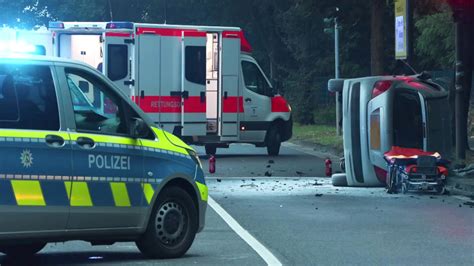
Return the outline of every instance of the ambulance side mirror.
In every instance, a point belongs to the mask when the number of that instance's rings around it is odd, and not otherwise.
[[[142,119],[138,118],[132,118],[130,125],[130,135],[134,138],[144,138],[148,136],[149,134],[149,129],[147,125]]]

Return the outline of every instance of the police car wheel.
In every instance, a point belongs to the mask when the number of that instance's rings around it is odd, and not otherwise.
[[[281,144],[281,136],[280,134],[277,126],[272,126],[269,130],[267,134],[267,142],[266,140],[267,146],[267,151],[268,155],[272,156],[276,156],[279,155]]]
[[[46,245],[46,243],[32,243],[30,244],[24,244],[8,246],[0,246],[0,251],[8,256],[13,257],[26,257],[35,255],[37,253],[43,249]]]
[[[157,200],[150,218],[147,229],[142,237],[136,243],[141,252],[147,257],[156,258],[175,258],[183,256],[191,245],[196,234],[198,226],[197,211],[193,201],[186,191],[176,187],[171,187],[163,191]]]

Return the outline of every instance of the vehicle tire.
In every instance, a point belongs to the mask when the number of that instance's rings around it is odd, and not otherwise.
[[[267,151],[268,155],[273,156],[278,156],[280,151],[281,143],[281,135],[278,127],[274,125],[275,126],[270,127],[270,128],[267,133],[266,146],[267,144]]]
[[[438,195],[442,195],[446,194],[446,187],[443,185],[439,185],[435,187],[436,192]]]
[[[207,155],[215,155],[217,150],[217,146],[215,145],[210,144],[206,144],[205,146],[205,150]]]
[[[8,246],[0,246],[0,251],[10,257],[30,257],[34,255],[43,249],[46,245],[46,243],[39,242],[41,243],[36,243],[24,244]]]
[[[196,207],[190,195],[182,189],[177,187],[170,187],[161,192],[153,208],[147,228],[145,232],[140,239],[136,241],[137,246],[144,255],[151,258],[176,258],[184,255],[192,244],[198,229],[198,215]]]
[[[331,178],[332,184],[333,186],[338,187],[343,187],[347,186],[347,179],[346,174],[333,174]]]

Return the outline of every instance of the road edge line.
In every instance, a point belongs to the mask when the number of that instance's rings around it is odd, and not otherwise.
[[[253,249],[268,265],[282,265],[282,263],[262,244],[245,229],[226,211],[212,198],[210,196],[208,199],[208,205],[228,224],[231,229]]]

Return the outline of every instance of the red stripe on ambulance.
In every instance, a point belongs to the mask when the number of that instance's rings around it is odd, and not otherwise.
[[[144,34],[155,34],[163,36],[180,37],[182,36],[182,32],[184,32],[184,36],[187,37],[207,37],[206,32],[200,31],[194,29],[190,29],[168,28],[152,28],[138,27],[136,30],[137,35]]]
[[[134,102],[138,102],[139,107],[146,113],[181,113],[181,98],[176,96],[147,96],[145,97],[136,97]],[[191,96],[184,100],[184,113],[206,113],[206,102],[201,102],[201,98],[198,96]]]

